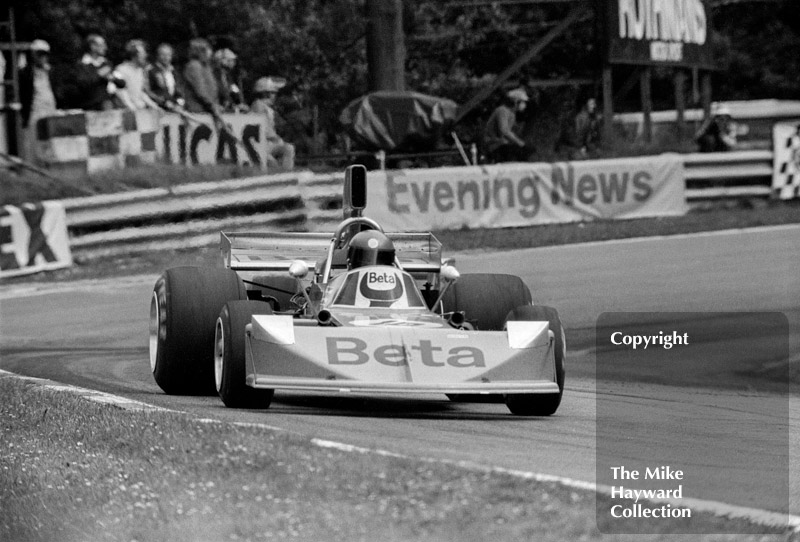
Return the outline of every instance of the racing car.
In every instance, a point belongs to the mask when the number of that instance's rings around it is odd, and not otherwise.
[[[155,283],[150,310],[150,365],[156,382],[166,394],[218,394],[227,408],[268,409],[276,389],[344,393],[442,394],[454,401],[501,400],[516,415],[547,416],[557,412],[564,389],[565,335],[556,309],[532,304],[531,292],[519,277],[503,274],[459,274],[452,260],[443,260],[441,243],[430,233],[391,233],[366,216],[367,174],[363,166],[349,166],[344,173],[343,219],[333,233],[221,233],[222,268],[178,267],[166,270]]]

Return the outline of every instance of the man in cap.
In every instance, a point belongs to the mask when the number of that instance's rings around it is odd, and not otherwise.
[[[494,110],[487,122],[484,134],[484,141],[490,161],[494,162],[523,161],[528,159],[531,150],[515,131],[517,113],[521,113],[526,109],[529,98],[525,90],[520,87],[507,92],[502,103]]]
[[[42,39],[37,39],[30,43],[31,59],[20,71],[19,77],[22,125],[26,129],[25,138],[25,157],[33,162],[34,156],[35,130],[37,119],[54,114],[57,110],[56,100],[52,87],[50,75],[51,66],[49,61],[50,45]]]
[[[294,168],[295,149],[294,145],[285,142],[276,132],[276,119],[277,115],[274,109],[275,99],[279,90],[284,87],[286,83],[285,79],[276,77],[260,77],[254,85],[254,94],[256,99],[251,103],[251,112],[266,114],[266,137],[268,144],[268,155],[276,162],[280,164],[283,169],[290,170]]]
[[[704,122],[695,135],[695,139],[698,144],[700,152],[724,152],[732,150],[736,145],[737,128],[732,119],[731,112],[726,104],[716,103],[712,105],[711,114]]]
[[[236,70],[237,55],[229,48],[218,49],[214,54],[214,72],[219,90],[220,95],[219,99],[223,110],[230,112],[240,112],[246,110],[246,106],[244,106],[241,88],[237,83]]]

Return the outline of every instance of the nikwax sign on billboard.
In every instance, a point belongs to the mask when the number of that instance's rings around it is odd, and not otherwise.
[[[678,155],[665,154],[658,156],[555,163],[513,163],[490,166],[387,171],[370,173],[367,215],[381,223],[387,231],[421,231],[445,229],[511,227],[589,220],[601,218],[630,218],[683,215],[687,211],[683,162]]]
[[[697,67],[712,67],[713,63],[709,40],[710,30],[706,7],[702,0],[606,0],[606,27],[608,62],[613,63],[644,65],[663,65]]]

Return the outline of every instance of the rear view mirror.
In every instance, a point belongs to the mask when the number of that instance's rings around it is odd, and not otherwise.
[[[344,218],[361,216],[364,209],[367,203],[366,185],[367,173],[366,167],[362,165],[351,165],[346,168],[345,173],[343,204]]]

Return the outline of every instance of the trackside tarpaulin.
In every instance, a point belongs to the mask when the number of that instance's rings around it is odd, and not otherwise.
[[[25,204],[20,207],[4,206],[0,209],[0,278],[28,274],[40,271],[67,267],[73,264],[69,244],[64,206],[60,202],[49,201],[36,204]]]
[[[774,159],[772,187],[775,195],[781,199],[786,200],[800,197],[800,123],[776,123],[773,128]]]
[[[684,215],[687,210],[683,162],[678,155],[665,154],[657,156],[557,163],[512,163],[487,166],[371,172],[368,183],[369,195],[366,214],[380,223],[389,231],[412,230],[509,227],[610,218],[626,219],[643,217]]]

